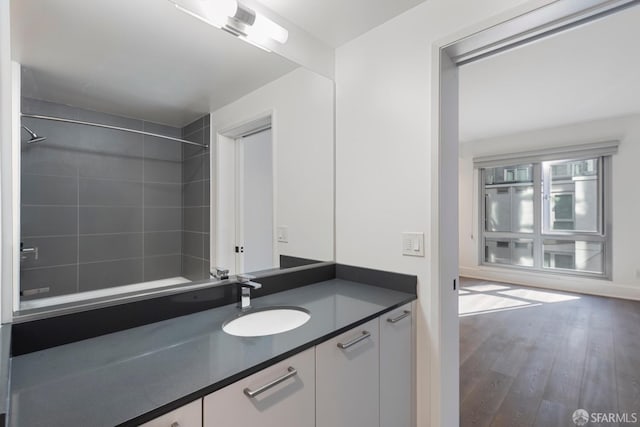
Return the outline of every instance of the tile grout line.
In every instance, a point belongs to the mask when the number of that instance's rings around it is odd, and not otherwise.
[[[111,177],[82,176],[78,174],[74,175],[46,174],[26,172],[22,175],[31,177],[54,178],[59,178],[74,179],[78,178],[82,180],[89,181],[104,181],[108,182],[129,183],[135,183],[142,184],[144,180],[138,180],[118,178]],[[146,183],[151,184],[181,185],[181,182],[169,181],[146,181]],[[182,163],[180,162],[167,161],[165,162],[178,163]],[[161,159],[155,159],[158,161],[166,161]]]
[[[80,254],[80,186],[79,169],[79,165],[76,165],[76,224],[76,293],[80,293],[80,277],[79,273],[80,267],[80,260],[79,262]]]
[[[133,231],[129,232],[125,231],[125,232],[94,233],[81,233],[77,236],[82,237],[97,237],[108,236],[127,235],[144,234],[139,231]],[[74,233],[72,234],[50,235],[44,235],[24,236],[25,239],[42,239],[57,238],[74,237],[78,234]],[[173,229],[171,230],[151,230],[147,233],[172,233],[181,232],[181,229]],[[188,231],[194,233],[204,233],[197,231]]]
[[[203,149],[203,153],[200,159],[200,175],[203,180],[201,198],[201,204],[204,205],[205,195],[204,174],[204,168],[205,156],[207,149]],[[206,277],[206,272],[210,270],[210,265],[208,268],[205,261],[203,264],[203,270],[202,272],[204,280]],[[205,250],[204,249],[205,243],[205,239],[203,234],[201,247],[201,251],[202,259],[204,259]],[[202,209],[201,227],[200,228],[204,231],[204,208],[200,208]],[[205,142],[204,139],[205,131],[204,133],[204,127],[202,128],[203,138],[203,142]],[[203,122],[204,125],[204,119]]]
[[[145,188],[146,184],[145,165],[145,147],[146,143],[145,136],[143,133],[142,138],[142,202],[142,224],[141,228],[142,234],[142,279],[144,283],[146,274],[145,264],[145,245],[146,241],[145,224]],[[142,124],[143,132],[145,129],[145,121],[143,121]]]
[[[117,258],[111,259],[104,259],[97,261],[89,261],[80,263],[79,265],[85,265],[105,263],[117,262],[133,260],[142,260],[143,258],[138,256],[138,257]],[[27,268],[22,269],[25,271],[33,271],[47,269],[56,268],[76,266],[75,262],[70,264],[58,264],[46,266]],[[146,258],[158,258],[180,256],[180,253],[169,253],[165,254],[150,255]],[[192,258],[199,258],[190,255],[186,255]]]
[[[77,208],[75,207],[84,208],[102,208],[125,209],[134,209],[143,208],[143,205],[121,205],[107,204],[81,205],[79,206],[75,204],[71,205],[42,204],[23,204],[22,206],[29,208]],[[146,208],[169,209],[173,208],[178,209],[182,207],[179,205],[147,205]],[[187,206],[190,207],[201,207],[199,206]]]
[[[181,226],[180,243],[181,247],[180,266],[180,271],[182,277],[187,277],[185,269],[184,256],[184,246],[185,232],[184,228],[185,218],[185,193],[184,171],[185,153],[185,146],[183,145],[180,150],[180,160],[181,158],[180,167],[181,197],[182,204],[181,209]],[[186,139],[185,132],[185,127],[181,128],[181,135],[183,139]]]

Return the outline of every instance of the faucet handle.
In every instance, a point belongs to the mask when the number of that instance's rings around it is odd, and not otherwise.
[[[256,278],[255,276],[248,274],[240,274],[236,275],[236,278],[239,283],[244,284],[249,283],[251,280]]]
[[[262,284],[250,280],[255,278],[255,276],[247,274],[242,274],[236,276],[238,283],[242,288],[259,289],[262,287]]]
[[[220,280],[225,280],[229,278],[229,271],[228,269],[224,269],[220,267],[215,267],[215,273],[211,272],[210,273],[210,278],[214,278]]]

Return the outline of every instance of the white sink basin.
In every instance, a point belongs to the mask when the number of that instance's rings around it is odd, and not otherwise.
[[[224,332],[235,336],[248,337],[263,336],[276,334],[292,330],[301,326],[307,322],[311,317],[309,311],[305,309],[297,307],[269,307],[271,308],[258,309],[242,314],[235,318],[224,323],[222,328]]]

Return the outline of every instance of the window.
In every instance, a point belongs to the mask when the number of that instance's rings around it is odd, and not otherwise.
[[[589,158],[546,160],[498,165],[480,168],[481,186],[481,215],[482,241],[481,262],[485,264],[507,266],[537,270],[606,277],[608,270],[605,255],[610,247],[609,237],[605,228],[605,202],[609,203],[609,195],[604,193],[605,166],[610,156],[598,156]]]

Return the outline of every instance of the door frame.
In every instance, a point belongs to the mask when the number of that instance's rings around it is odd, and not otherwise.
[[[271,128],[272,162],[272,178],[273,182],[272,205],[273,265],[279,267],[279,252],[278,243],[276,237],[278,220],[277,213],[277,196],[278,192],[277,183],[277,137],[276,110],[270,110],[234,124],[217,131],[215,141],[215,160],[216,184],[212,186],[212,228],[215,232],[215,242],[212,242],[211,259],[212,266],[217,267],[228,268],[231,275],[245,272],[243,271],[235,271],[238,263],[235,253],[231,264],[223,247],[229,245],[229,240],[222,237],[229,234],[227,229],[233,229],[234,239],[243,238],[239,232],[239,225],[234,214],[227,211],[223,221],[220,209],[225,205],[223,189],[232,180],[231,188],[234,194],[233,211],[238,213],[240,203],[238,199],[239,193],[236,189],[238,187],[242,168],[239,164],[242,149],[237,139]],[[228,165],[233,165],[233,171],[228,171]],[[221,266],[220,259],[226,264]]]
[[[235,260],[236,258],[235,270],[240,273],[245,273],[245,264],[246,262],[244,249],[246,245],[245,237],[245,229],[244,225],[246,216],[245,195],[245,179],[246,175],[245,162],[245,153],[246,147],[244,139],[254,134],[270,131],[270,143],[273,147],[273,138],[271,124],[266,127],[261,127],[256,130],[250,131],[234,139],[235,165],[235,226],[236,246],[241,247],[240,251],[236,253]],[[272,220],[271,225],[272,243],[272,268],[279,267],[277,248],[276,231],[277,227],[274,214],[275,212],[275,198],[272,197]],[[272,170],[271,174],[272,182],[272,195],[275,187],[275,175],[276,171]],[[272,147],[271,154],[272,169],[274,163]]]
[[[430,352],[429,370],[430,374],[428,387],[431,406],[430,414],[418,414],[418,420],[429,419],[432,426],[454,426],[460,424],[459,375],[458,261],[458,113],[458,66],[518,47],[640,4],[640,0],[533,0],[519,7],[434,43],[430,53],[432,61],[431,86],[431,124],[431,164],[432,168],[431,199],[433,218],[431,222],[431,251],[432,257],[431,282],[437,285],[430,287],[431,322],[434,326],[431,339],[437,350]]]

